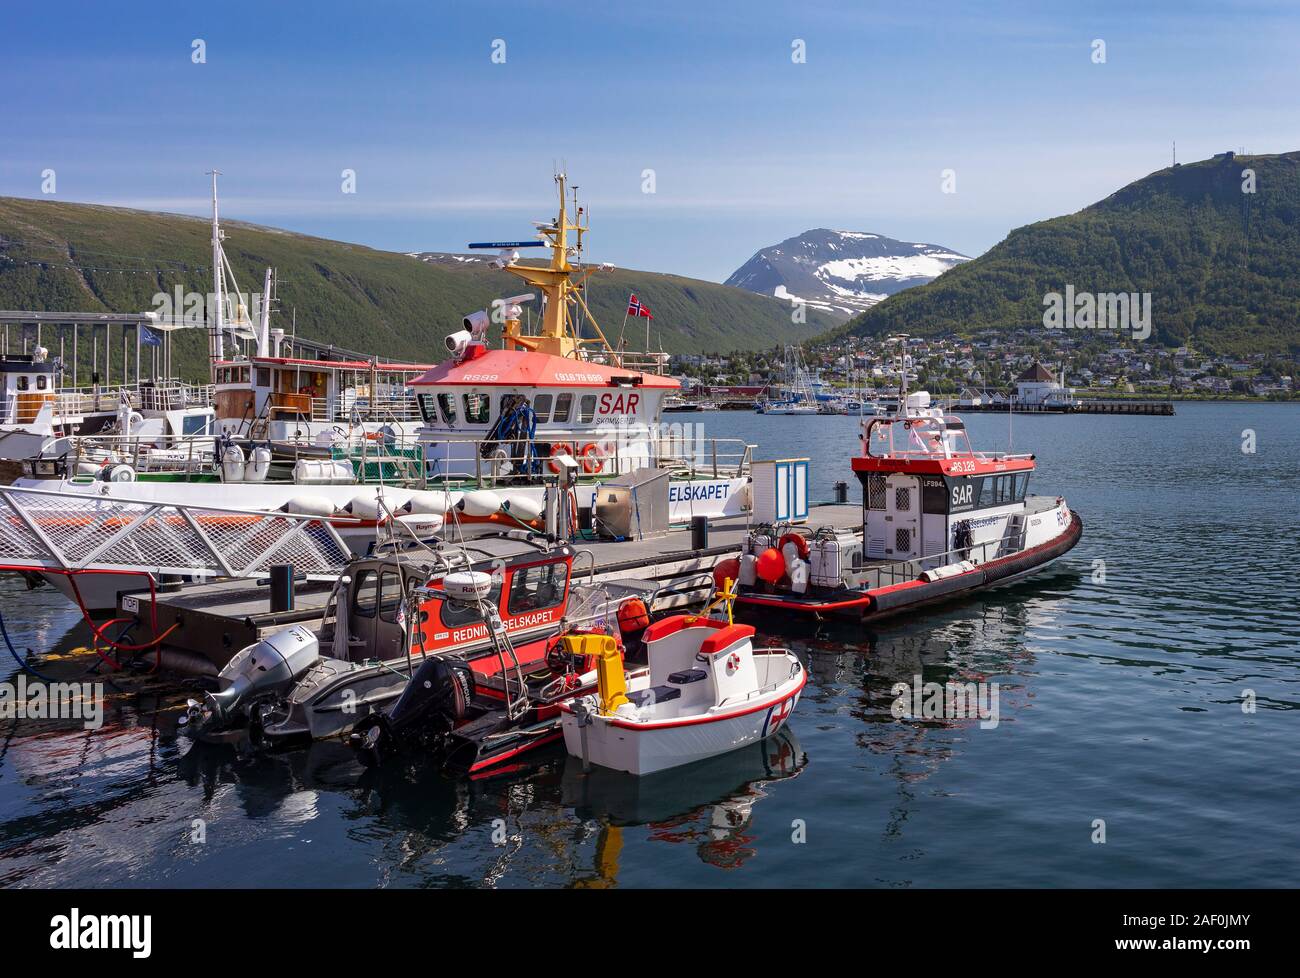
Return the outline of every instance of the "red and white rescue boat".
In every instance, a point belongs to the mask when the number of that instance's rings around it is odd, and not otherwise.
[[[1071,550],[1081,537],[1083,521],[1060,496],[1030,495],[1027,487],[1035,465],[1035,455],[975,452],[962,420],[931,405],[928,392],[905,393],[896,412],[864,420],[862,455],[852,458],[852,467],[863,488],[862,529],[763,524],[753,527],[738,557],[722,562],[715,570],[715,578],[738,580],[737,609],[758,613],[794,613],[877,618],[1014,580],[1041,569]]]

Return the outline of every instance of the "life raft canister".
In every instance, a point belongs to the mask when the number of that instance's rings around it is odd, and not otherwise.
[[[550,454],[549,468],[554,473],[560,473],[561,467],[557,460],[559,456],[567,454],[572,456],[572,445],[565,442],[552,443]]]
[[[620,631],[624,634],[632,634],[646,629],[650,624],[650,616],[644,601],[638,597],[633,597],[626,600],[619,606],[617,615]]]

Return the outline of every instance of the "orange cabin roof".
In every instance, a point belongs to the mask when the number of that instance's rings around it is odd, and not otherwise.
[[[531,351],[498,349],[487,351],[478,356],[461,360],[450,360],[430,368],[421,376],[410,381],[411,386],[442,385],[531,387],[598,388],[625,385],[656,389],[675,390],[680,386],[677,380],[664,376]]]

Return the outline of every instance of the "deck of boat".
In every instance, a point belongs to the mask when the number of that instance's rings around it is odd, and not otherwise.
[[[236,651],[293,622],[319,622],[332,586],[323,582],[302,582],[296,587],[293,611],[270,612],[270,587],[249,579],[224,579],[206,583],[161,586],[157,595],[157,619],[159,631],[181,622],[168,640],[163,659],[186,671],[214,674]],[[722,558],[737,555],[751,524],[745,516],[710,520],[707,547],[694,549],[691,529],[679,526],[662,535],[642,540],[575,540],[574,581],[630,580],[668,586],[708,574]],[[861,525],[862,512],[859,504],[812,505],[805,525],[812,528],[831,526],[850,529]],[[148,589],[119,596],[119,615],[139,617],[138,641],[148,641],[152,615]]]

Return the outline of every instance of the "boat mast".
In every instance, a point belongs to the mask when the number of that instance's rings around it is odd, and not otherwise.
[[[215,170],[211,171],[212,181],[212,267],[215,309],[212,329],[213,335],[210,345],[213,361],[218,361],[224,358],[223,324],[223,272],[218,209],[217,180],[220,171]]]
[[[520,265],[517,260],[510,261],[503,269],[540,290],[544,298],[540,331],[537,336],[523,336],[517,321],[506,322],[503,337],[505,348],[531,350],[565,357],[582,358],[584,345],[596,345],[618,363],[622,361],[607,341],[582,294],[583,286],[596,269],[590,267],[576,266],[570,262],[569,232],[576,234],[577,244],[573,251],[580,254],[584,235],[588,228],[583,222],[584,208],[577,206],[575,189],[574,216],[571,221],[566,191],[566,175],[558,172],[554,178],[558,188],[559,212],[555,222],[538,225],[538,232],[552,253],[549,264],[543,267]],[[571,315],[571,306],[580,307],[597,334],[597,338],[585,340],[578,336]]]

